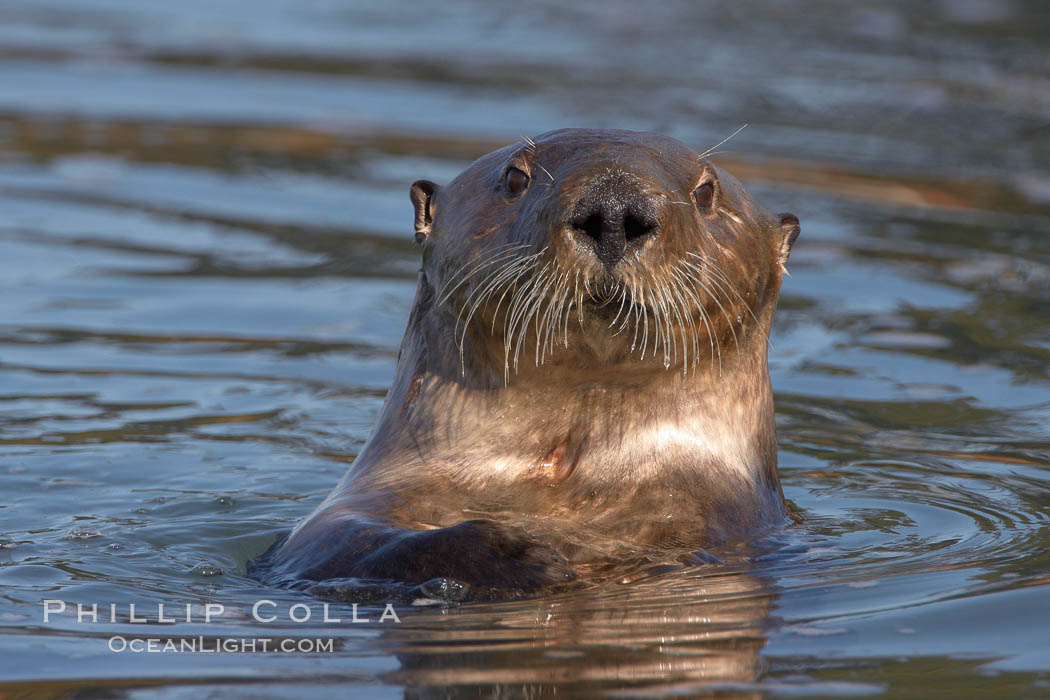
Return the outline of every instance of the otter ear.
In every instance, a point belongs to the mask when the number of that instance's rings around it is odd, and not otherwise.
[[[791,213],[782,213],[778,215],[781,240],[779,254],[779,261],[782,267],[786,265],[792,247],[799,236],[801,229],[798,217]]]
[[[426,180],[418,180],[411,185],[410,197],[414,206],[415,212],[414,224],[416,233],[415,240],[420,243],[430,235],[433,219],[432,201],[439,187],[433,182]]]

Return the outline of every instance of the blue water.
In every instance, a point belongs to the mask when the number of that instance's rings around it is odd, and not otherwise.
[[[540,3],[513,8],[463,1],[395,8],[387,4],[289,0],[146,3],[127,0],[9,0],[0,4],[0,552],[0,697],[353,697],[626,696],[994,698],[1050,696],[1050,135],[1049,22],[1039,3],[969,0],[916,5],[902,2]],[[267,589],[244,575],[245,564],[324,497],[362,446],[389,385],[418,270],[407,187],[418,177],[445,182],[480,154],[524,136],[567,125],[661,130],[704,150],[745,124],[715,160],[740,177],[771,211],[794,211],[804,224],[784,286],[770,350],[784,490],[803,519],[725,563],[532,600],[449,606],[397,603],[400,622],[378,622],[383,605],[329,611],[342,623],[324,623],[321,601],[293,591]],[[182,639],[291,638],[314,651],[197,653],[112,651],[113,639]],[[251,605],[272,599],[277,620],[257,623]],[[76,620],[76,603],[102,605],[100,621]],[[182,622],[157,623],[157,605],[182,611]],[[44,621],[44,599],[65,601],[67,610]],[[310,605],[311,620],[295,623],[288,610]],[[130,603],[153,622],[129,623]],[[204,605],[225,607],[207,623]]]

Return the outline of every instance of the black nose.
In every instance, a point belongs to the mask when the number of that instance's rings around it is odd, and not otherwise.
[[[611,270],[624,256],[628,247],[655,233],[658,228],[658,218],[654,198],[644,192],[638,184],[622,177],[605,177],[593,183],[575,205],[570,222],[578,237],[591,241],[595,254],[607,270]]]

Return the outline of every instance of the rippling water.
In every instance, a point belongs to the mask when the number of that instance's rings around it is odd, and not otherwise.
[[[117,0],[7,0],[0,7],[0,697],[328,696],[339,691],[365,696],[859,696],[1000,698],[1050,696],[1050,50],[1050,21],[1041,3],[967,0],[916,5],[901,2],[539,3],[517,12],[467,0],[400,9],[378,2],[216,0],[158,4]],[[382,606],[361,608],[369,624],[349,623],[349,607],[332,606],[341,623],[323,623],[320,602],[294,592],[268,590],[244,576],[244,564],[324,496],[360,449],[390,381],[418,265],[406,189],[416,177],[445,181],[478,155],[527,134],[567,125],[657,129],[704,148],[749,123],[717,156],[773,211],[792,210],[804,221],[777,320],[771,353],[784,484],[802,522],[712,566],[619,580],[588,590],[526,602],[400,607],[400,624],[378,621]],[[331,652],[144,654],[108,650],[112,637],[332,639]],[[144,626],[127,621],[130,602],[155,619],[157,606],[224,604],[221,617]],[[76,602],[118,605],[116,621],[77,622]],[[249,607],[262,597],[274,600],[275,623],[253,622]],[[43,622],[41,600],[67,600],[70,609]],[[312,620],[293,623],[285,611],[307,601]]]

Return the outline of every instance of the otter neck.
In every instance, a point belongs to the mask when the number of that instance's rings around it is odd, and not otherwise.
[[[500,491],[528,502],[530,489],[542,491],[546,500],[561,498],[567,503],[620,498],[651,489],[676,491],[696,502],[710,502],[713,493],[728,491],[727,506],[762,514],[782,514],[765,340],[769,317],[767,313],[739,346],[722,352],[721,361],[702,362],[685,373],[681,368],[645,367],[629,372],[595,370],[583,372],[571,365],[523,366],[508,385],[496,373],[479,383],[473,357],[464,358],[474,373],[464,378],[449,336],[428,332],[448,323],[427,324],[425,317],[413,317],[402,348],[396,380],[375,431],[346,478],[363,491],[376,487],[397,491],[412,470],[451,485],[468,500],[471,493]],[[383,464],[398,465],[397,469],[384,474]]]

